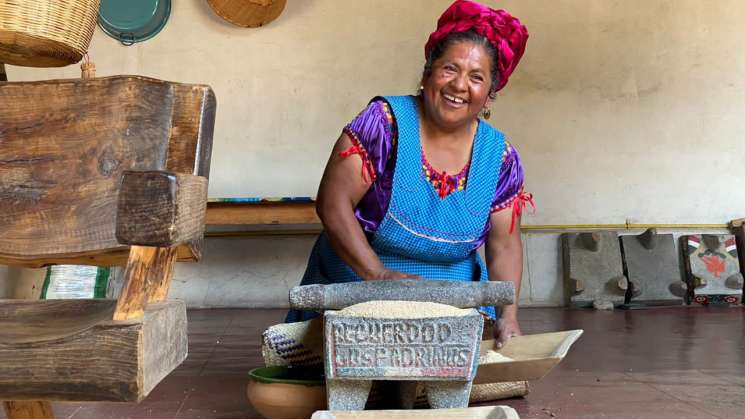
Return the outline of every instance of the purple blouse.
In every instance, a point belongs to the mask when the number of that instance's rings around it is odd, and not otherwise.
[[[382,100],[372,102],[350,123],[344,128],[344,132],[349,136],[353,143],[353,147],[340,154],[345,157],[354,154],[359,154],[363,160],[363,174],[372,184],[355,209],[355,215],[366,234],[370,235],[376,231],[387,210],[392,190],[393,176],[395,168],[397,135],[396,128],[392,115],[386,102]],[[524,174],[518,152],[507,142],[503,158],[500,176],[492,203],[492,213],[511,206],[513,210],[513,227],[515,215],[519,216],[526,202],[532,203],[532,197],[523,191]],[[484,242],[488,234],[490,224],[486,223],[484,231],[479,241],[479,245]],[[464,172],[458,176],[465,176]]]

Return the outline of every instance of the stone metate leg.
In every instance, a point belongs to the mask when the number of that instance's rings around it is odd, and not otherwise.
[[[371,387],[372,381],[368,380],[350,380],[326,379],[328,410],[335,410],[346,411],[353,410],[364,410]]]
[[[418,381],[398,381],[398,389],[397,396],[398,400],[397,407],[401,409],[413,409],[415,404]]]
[[[468,408],[469,399],[472,383],[471,381],[433,381],[424,383],[429,404],[433,409],[450,408]]]

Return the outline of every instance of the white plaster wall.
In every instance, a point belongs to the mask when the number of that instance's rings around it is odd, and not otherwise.
[[[695,0],[508,0],[483,2],[508,9],[523,20],[532,34],[521,66],[494,105],[492,123],[506,132],[520,151],[527,171],[527,188],[537,196],[538,212],[524,216],[523,224],[636,223],[722,223],[745,215],[745,152],[745,77],[745,25],[745,2],[738,0],[699,1]],[[284,14],[276,21],[260,29],[236,28],[215,17],[204,0],[174,0],[172,18],[160,36],[144,43],[125,48],[96,30],[90,52],[100,75],[138,74],[176,81],[211,84],[219,98],[210,191],[211,197],[314,195],[330,147],[342,127],[375,94],[407,94],[415,91],[423,61],[422,45],[450,0],[289,0]],[[208,239],[202,264],[179,265],[172,295],[186,299],[191,306],[278,306],[286,303],[286,289],[300,280],[312,241],[310,237],[260,237],[239,239]],[[526,304],[561,304],[558,240],[556,233],[526,233],[526,272],[521,297]],[[10,81],[80,76],[78,66],[57,69],[7,68]],[[0,270],[0,294],[3,289],[3,274]]]
[[[189,307],[286,307],[289,288],[298,284],[302,276],[311,249],[316,237],[311,236],[262,237],[246,238],[210,238],[205,241],[204,258],[200,263],[179,263],[176,268],[169,297],[184,299]]]
[[[314,236],[262,236],[246,238],[207,238],[202,262],[196,264],[182,263],[177,265],[170,297],[184,299],[189,307],[286,307],[289,288],[298,284],[303,274],[309,253],[315,240]],[[560,246],[560,232],[530,232],[523,234],[524,265],[520,299],[520,306],[564,306],[562,270]],[[681,234],[730,234],[726,229],[687,230],[659,229],[659,234],[674,234],[676,249]],[[639,234],[643,231],[623,230],[619,234]]]
[[[301,236],[263,236],[236,238],[209,238],[205,241],[204,258],[200,263],[177,263],[169,298],[185,300],[189,308],[240,307],[266,308],[287,307],[288,290],[300,282],[315,236],[305,235]],[[529,232],[523,234],[524,267],[520,298],[520,306],[564,306],[562,270],[560,247],[560,232],[548,232]],[[44,269],[6,269],[0,266],[0,298],[37,298],[44,276]],[[696,230],[658,229],[659,234],[674,234],[676,249],[681,234],[730,234],[726,229],[700,229]],[[638,234],[642,231],[622,230],[619,234]],[[119,283],[121,275],[116,274]]]
[[[31,299],[38,299],[40,295],[44,280],[46,269],[42,268],[38,269],[28,269],[13,267],[0,266],[0,298]]]
[[[740,53],[745,45],[745,2],[734,0],[704,2],[697,0],[483,0],[489,5],[508,9],[524,21],[531,33],[527,51],[514,77],[495,103],[492,122],[506,132],[521,151],[527,172],[527,186],[535,195],[540,211],[526,218],[523,224],[635,223],[724,223],[745,213],[745,141],[745,94],[745,54]],[[330,148],[341,129],[374,95],[414,93],[423,65],[423,45],[438,16],[452,0],[289,0],[282,17],[257,30],[234,27],[218,18],[203,0],[174,0],[171,20],[160,35],[144,43],[127,48],[97,31],[90,52],[100,76],[133,73],[177,81],[207,83],[214,87],[218,100],[210,196],[313,196]],[[80,76],[77,65],[59,69],[8,68],[11,81]]]

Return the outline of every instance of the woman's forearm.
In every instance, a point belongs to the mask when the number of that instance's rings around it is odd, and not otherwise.
[[[363,163],[362,159],[353,157],[346,158],[341,156],[342,152],[353,145],[350,139],[344,132],[337,141],[332,152],[319,187],[316,205],[316,210],[333,248],[340,258],[351,267],[354,272],[364,279],[371,279],[383,269],[383,265],[370,246],[360,225],[354,214],[354,209],[371,185],[360,175]]]
[[[347,134],[342,134],[335,145],[320,184],[316,205],[316,209],[333,248],[340,258],[360,277],[366,280],[387,279],[418,279],[416,275],[386,269],[370,245],[353,211],[370,187],[370,182],[360,175],[363,162],[360,158],[347,158],[341,155],[343,150],[348,150],[352,143]]]
[[[337,199],[335,200],[319,202],[317,209],[318,214],[324,226],[325,231],[329,238],[332,246],[340,258],[352,268],[362,279],[372,279],[384,269],[383,265],[371,247],[355,215],[351,202]]]
[[[490,280],[508,281],[514,283],[515,295],[515,303],[501,307],[501,318],[513,318],[517,316],[519,294],[521,283],[523,260],[523,255],[521,241],[519,239],[513,240],[508,244],[487,244],[487,254],[491,254],[491,257],[487,257],[489,276]]]
[[[517,228],[513,228],[511,214],[506,211],[493,213],[490,220],[491,228],[486,243],[486,258],[489,280],[496,281],[509,281],[514,284],[515,294],[515,303],[501,307],[501,317],[508,319],[516,319],[523,266],[523,251],[518,218]]]

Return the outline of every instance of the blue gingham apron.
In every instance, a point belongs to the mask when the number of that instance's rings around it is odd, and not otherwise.
[[[442,199],[423,174],[417,103],[413,96],[383,97],[387,101],[397,123],[399,136],[396,163],[388,211],[370,241],[371,246],[387,269],[418,275],[429,280],[488,281],[487,269],[477,250],[478,241],[489,221],[490,210],[499,178],[503,154],[506,146],[503,134],[480,120],[473,144],[471,161],[465,189],[454,191]],[[362,280],[334,251],[326,234],[322,233],[314,245],[301,285],[338,283]],[[318,313],[290,310],[286,322],[302,321],[315,317]],[[495,307],[481,307],[480,311],[496,319]]]

